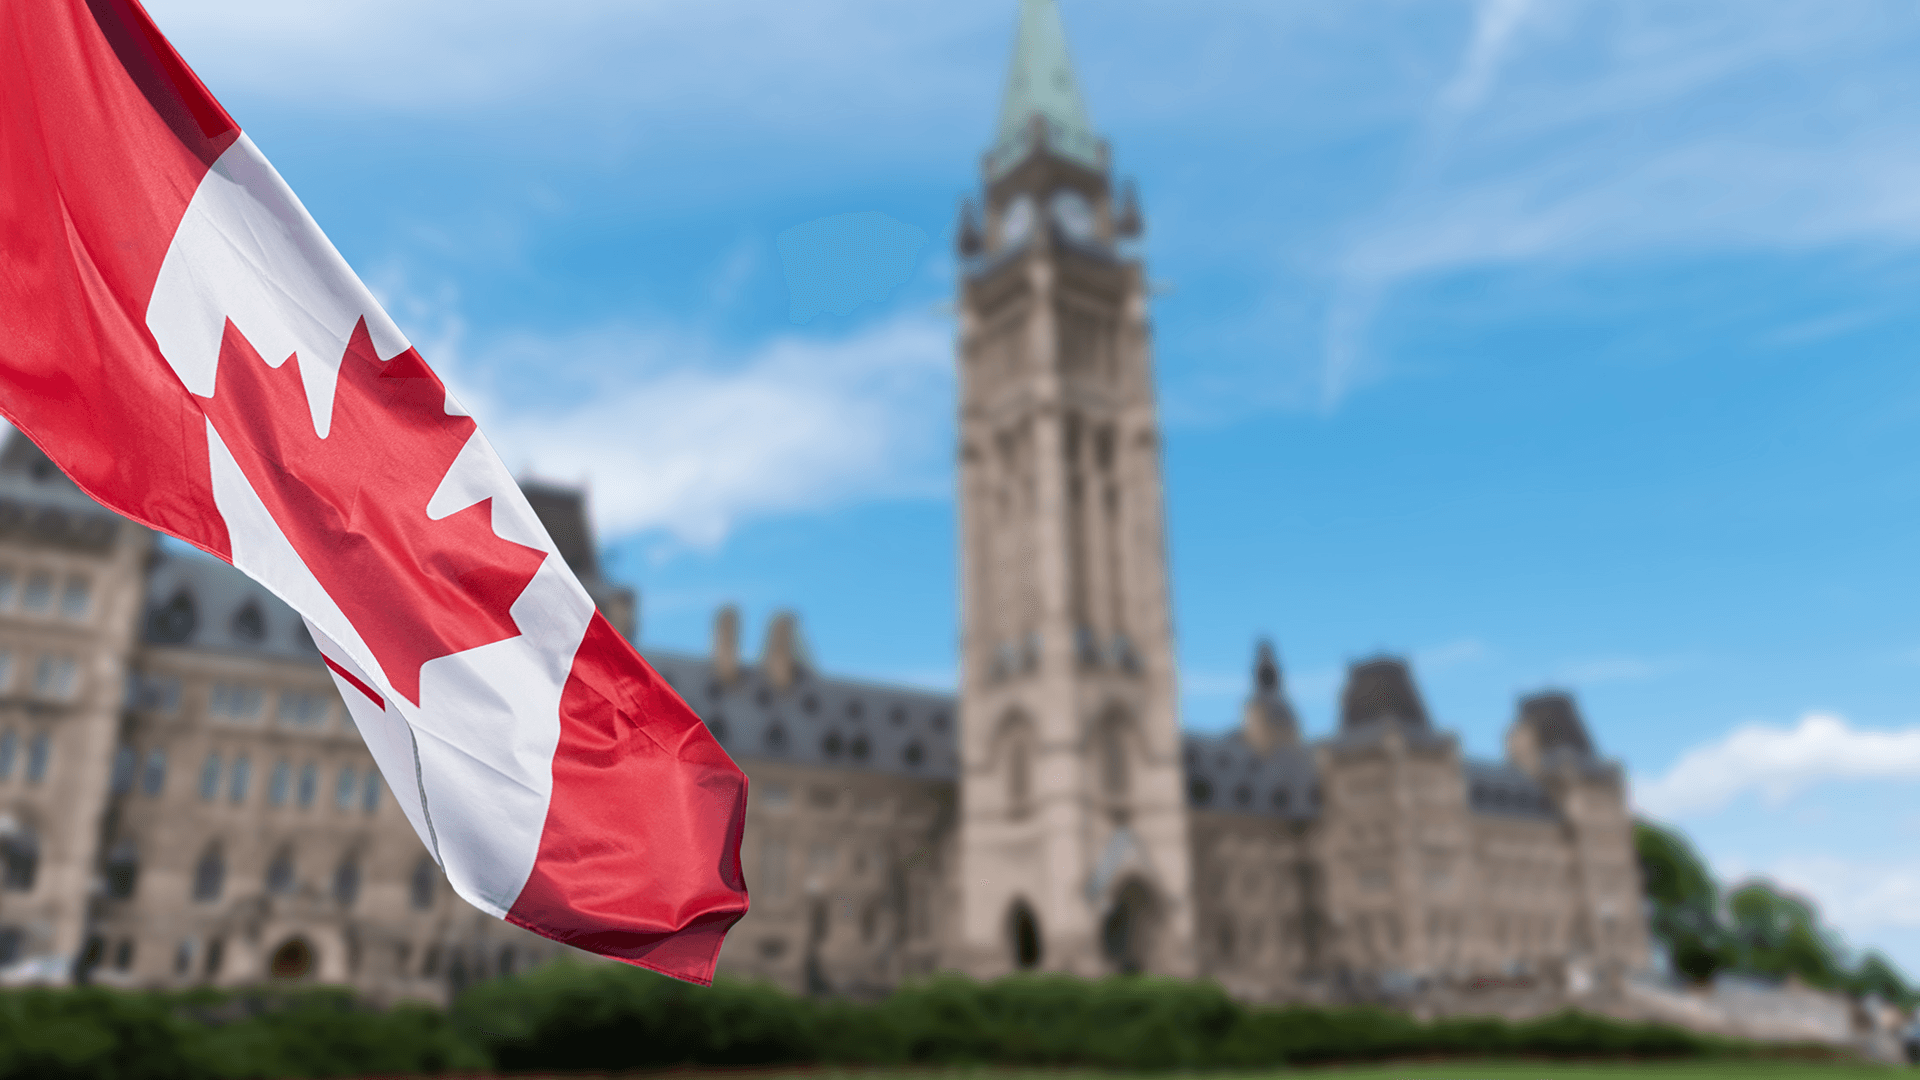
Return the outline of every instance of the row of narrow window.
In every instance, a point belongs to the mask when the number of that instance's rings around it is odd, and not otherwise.
[[[1213,783],[1205,777],[1195,776],[1189,779],[1188,787],[1190,802],[1201,805],[1211,804],[1215,794]],[[1280,787],[1269,791],[1267,801],[1272,809],[1284,812],[1295,808],[1294,798],[1288,788]],[[1234,804],[1243,807],[1249,807],[1255,803],[1255,793],[1250,785],[1242,783],[1233,788],[1232,796]],[[1317,788],[1309,788],[1298,806],[1308,809],[1318,808],[1320,796]]]
[[[143,761],[135,748],[124,744],[116,751],[111,774],[111,788],[114,795],[126,795],[137,789],[153,798],[164,793],[168,764],[166,751],[159,747],[150,748]],[[250,798],[254,767],[248,754],[237,755],[229,767],[219,751],[210,752],[201,767],[199,794],[203,801],[216,802],[224,796],[230,803],[243,804]],[[296,771],[288,758],[275,761],[267,782],[267,801],[276,808],[292,803],[306,810],[314,804],[321,788],[321,773],[318,764],[308,761]],[[358,808],[369,815],[379,809],[382,785],[376,768],[359,769],[343,764],[333,778],[333,798],[340,811]],[[37,780],[45,769],[44,734],[37,737],[29,757],[29,780]],[[0,780],[10,773],[13,752],[13,732],[0,735]]]
[[[48,654],[39,657],[33,667],[31,692],[36,697],[56,701],[70,701],[78,694],[78,662],[73,656]],[[15,680],[15,658],[10,650],[0,649],[0,691],[11,690]]]
[[[240,754],[224,770],[222,755],[216,751],[209,753],[203,764],[200,779],[200,796],[203,801],[214,802],[224,796],[231,804],[242,804],[249,798],[252,779],[252,764],[249,755]],[[313,761],[303,764],[296,774],[290,761],[283,758],[275,761],[267,785],[267,798],[270,805],[280,807],[292,801],[301,809],[311,808],[317,796],[321,781],[320,769]],[[348,811],[357,806],[367,814],[376,812],[380,804],[381,783],[377,770],[371,767],[361,771],[350,765],[341,765],[335,775],[332,787],[333,799],[339,810]]]
[[[418,977],[431,979],[444,976],[459,986],[486,976],[486,957],[477,949],[435,943],[422,950],[417,970]],[[174,954],[174,975],[183,977],[195,974],[211,979],[221,975],[225,958],[224,938],[214,937],[202,948],[195,938],[183,938],[177,943]],[[294,939],[277,950],[269,973],[277,977],[297,977],[310,973],[315,964],[312,950],[303,939]],[[521,969],[523,957],[533,963],[541,958],[523,948],[505,944],[495,955],[492,974],[509,977]],[[135,942],[130,938],[121,940],[111,951],[111,962],[116,971],[130,971],[135,954]],[[413,944],[404,942],[395,947],[395,963],[403,972],[413,967]],[[97,938],[90,942],[84,959],[90,966],[107,958],[105,941]],[[289,954],[299,957],[284,971],[280,969]]]
[[[207,845],[195,866],[191,894],[194,902],[215,903],[222,897],[227,876],[224,848],[217,840]],[[111,851],[105,873],[108,896],[117,899],[131,898],[137,889],[139,870],[138,849],[130,842],[123,842]],[[268,895],[287,895],[296,891],[299,883],[293,848],[285,847],[278,850],[266,868],[262,886]],[[349,854],[336,864],[330,883],[331,898],[343,907],[352,907],[357,900],[363,878],[358,854]],[[430,856],[422,855],[417,861],[410,880],[410,905],[416,910],[430,910],[436,899],[439,871]]]
[[[839,760],[844,753],[857,763],[868,759],[871,748],[867,735],[857,732],[849,739],[844,739],[839,731],[829,731],[822,738],[820,745],[821,754],[831,760]],[[763,738],[765,749],[769,754],[782,755],[788,751],[788,733],[783,725],[775,722],[764,731]],[[925,752],[918,739],[910,742],[901,750],[901,760],[908,768],[918,768],[926,761]],[[706,721],[715,738],[725,744],[729,741],[730,731],[726,718],[717,715]]]
[[[46,778],[52,752],[50,732],[42,731],[33,734],[25,743],[23,778],[30,784],[38,784]],[[21,739],[16,731],[10,728],[0,733],[0,782],[12,780],[17,769],[21,766],[22,751]]]
[[[208,714],[216,718],[241,722],[255,720],[261,716],[267,697],[265,689],[253,684],[216,682],[209,687]],[[318,727],[329,719],[332,695],[324,690],[281,690],[275,699],[274,718],[281,723],[301,727]],[[177,676],[135,673],[129,676],[127,699],[133,707],[170,715],[177,710],[181,697],[181,681]]]
[[[12,567],[0,567],[0,611],[17,609],[30,614],[53,614],[57,593],[59,614],[66,619],[79,620],[86,618],[90,608],[91,584],[88,578],[78,575],[69,575],[56,591],[56,575],[47,571],[28,572],[23,579]]]
[[[238,721],[250,721],[260,717],[265,699],[265,691],[260,687],[247,684],[214,683],[210,690],[208,712],[215,717]],[[315,691],[285,690],[278,694],[275,713],[277,721],[304,727],[317,726],[327,719],[330,695]]]

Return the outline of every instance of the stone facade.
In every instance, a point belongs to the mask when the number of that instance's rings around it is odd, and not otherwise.
[[[241,984],[274,977],[352,983],[374,996],[438,999],[471,979],[541,961],[561,948],[474,910],[454,895],[385,788],[297,614],[229,566],[100,509],[16,433],[0,452],[0,863],[0,979],[18,982],[81,979],[123,985]],[[587,534],[579,493],[528,485],[555,538]],[[601,581],[585,560],[590,586],[611,616],[631,619],[632,593]]]
[[[722,970],[812,992],[871,994],[933,970],[1162,973],[1213,978],[1247,999],[1337,1001],[1549,984],[1571,996],[1643,965],[1647,944],[1621,771],[1600,758],[1571,698],[1553,692],[1522,700],[1501,762],[1474,761],[1432,723],[1406,664],[1381,657],[1352,666],[1331,737],[1304,740],[1272,649],[1260,646],[1241,725],[1225,736],[1182,733],[1178,720],[1146,277],[1137,250],[1143,216],[1129,189],[1113,189],[1106,146],[1088,127],[1051,0],[1027,0],[1000,130],[960,224],[958,487],[963,614],[958,694],[932,693],[828,677],[817,670],[790,615],[774,620],[758,659],[743,658],[738,615],[721,611],[707,656],[642,649],[752,778],[743,854],[754,906],[724,944]],[[307,978],[349,983],[376,997],[442,998],[468,981],[542,961],[563,949],[479,913],[455,897],[382,783],[297,615],[235,570],[101,510],[17,435],[0,451],[0,979],[89,979],[152,986]],[[581,494],[530,483],[523,487],[559,549],[614,625],[634,638],[634,594],[601,578]]]

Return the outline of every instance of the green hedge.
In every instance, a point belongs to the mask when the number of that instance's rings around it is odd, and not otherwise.
[[[752,1065],[769,1064],[1078,1066],[1138,1070],[1243,1068],[1421,1055],[1682,1056],[1737,1051],[1737,1045],[1664,1025],[1628,1023],[1571,1012],[1518,1023],[1482,1018],[1418,1022],[1402,1013],[1372,1008],[1257,1008],[1238,1004],[1214,984],[1144,977],[1089,981],[1056,976],[1015,977],[986,984],[946,976],[914,983],[873,1004],[797,998],[757,984],[724,981],[702,990],[618,966],[556,964],[517,979],[500,980],[471,989],[456,1005],[454,1022],[504,1070],[611,1070],[682,1065]]]
[[[613,963],[557,963],[522,976],[483,983],[463,994],[450,1012],[418,1005],[372,1010],[342,991],[138,993],[93,988],[0,991],[0,1080],[248,1080],[252,1078],[416,1075],[440,1072],[618,1070],[682,1065],[1071,1066],[1138,1071],[1237,1069],[1417,1056],[1655,1057],[1752,1052],[1751,1048],[1659,1025],[1631,1024],[1570,1012],[1524,1022],[1462,1017],[1425,1023],[1385,1009],[1242,1006],[1211,983],[1143,977],[1096,980],[1034,975],[982,984],[953,976],[921,980],[873,1004],[802,998],[759,984],[731,981],[700,989]]]
[[[490,1063],[483,1051],[454,1030],[443,1011],[411,1005],[383,1011],[361,1007],[344,991],[320,990],[289,994],[140,993],[85,987],[70,989],[31,989],[0,992],[0,1080],[249,1080],[273,1078],[404,1075],[485,1069]]]

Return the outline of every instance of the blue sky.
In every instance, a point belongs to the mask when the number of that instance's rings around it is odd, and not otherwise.
[[[1433,710],[1477,755],[1495,756],[1516,694],[1551,685],[1575,691],[1604,750],[1627,764],[1642,809],[1685,828],[1726,876],[1764,874],[1813,896],[1855,944],[1879,944],[1920,976],[1920,243],[1920,12],[1897,2],[1517,0],[1168,3],[1061,0],[1087,105],[1147,210],[1185,723],[1209,731],[1233,722],[1257,636],[1273,636],[1310,731],[1327,730],[1345,663],[1381,650],[1410,655]],[[642,590],[648,642],[700,649],[715,605],[740,602],[755,632],[774,608],[797,608],[819,661],[835,672],[950,686],[957,626],[952,535],[951,226],[993,132],[1016,3],[508,2],[151,0],[154,15],[458,391],[514,468],[590,485],[614,572]],[[900,285],[847,313],[788,290],[780,236],[844,214],[885,215],[907,239]]]

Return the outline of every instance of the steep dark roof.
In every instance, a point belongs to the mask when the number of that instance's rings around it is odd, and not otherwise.
[[[1381,657],[1351,665],[1342,695],[1341,726],[1346,729],[1380,720],[1397,720],[1424,729],[1430,726],[1429,718],[1406,663],[1399,658]]]
[[[1576,705],[1569,694],[1555,691],[1537,694],[1523,699],[1520,703],[1519,721],[1532,729],[1542,751],[1564,750],[1590,756],[1594,749]]]
[[[520,488],[568,565],[583,582],[597,581],[600,575],[591,526],[587,514],[585,492],[580,489],[532,479],[521,479]]]
[[[85,496],[30,440],[16,430],[9,432],[0,448],[0,537],[91,551],[103,551],[110,547],[123,527],[134,527]]]
[[[803,674],[784,690],[775,688],[758,668],[743,666],[731,682],[723,685],[715,675],[711,659],[642,648],[647,660],[698,714],[731,755],[740,759],[758,758],[818,766],[876,771],[904,776],[951,781],[958,779],[958,710],[955,695]]]
[[[141,627],[143,639],[152,644],[249,652],[319,662],[319,654],[298,614],[269,591],[224,561],[168,543],[159,548],[146,581],[145,611]]]
[[[0,474],[22,476],[41,483],[54,483],[75,491],[79,490],[33,442],[16,429],[7,433],[4,445],[0,445]]]
[[[1547,793],[1532,777],[1510,765],[1471,760],[1463,763],[1464,778],[1467,784],[1469,808],[1472,812],[1489,815],[1544,820],[1557,820],[1559,815]]]
[[[1182,737],[1188,803],[1195,809],[1299,819],[1317,816],[1320,796],[1312,750],[1302,746],[1282,747],[1264,755],[1255,753],[1238,731],[1218,737],[1188,733]]]

